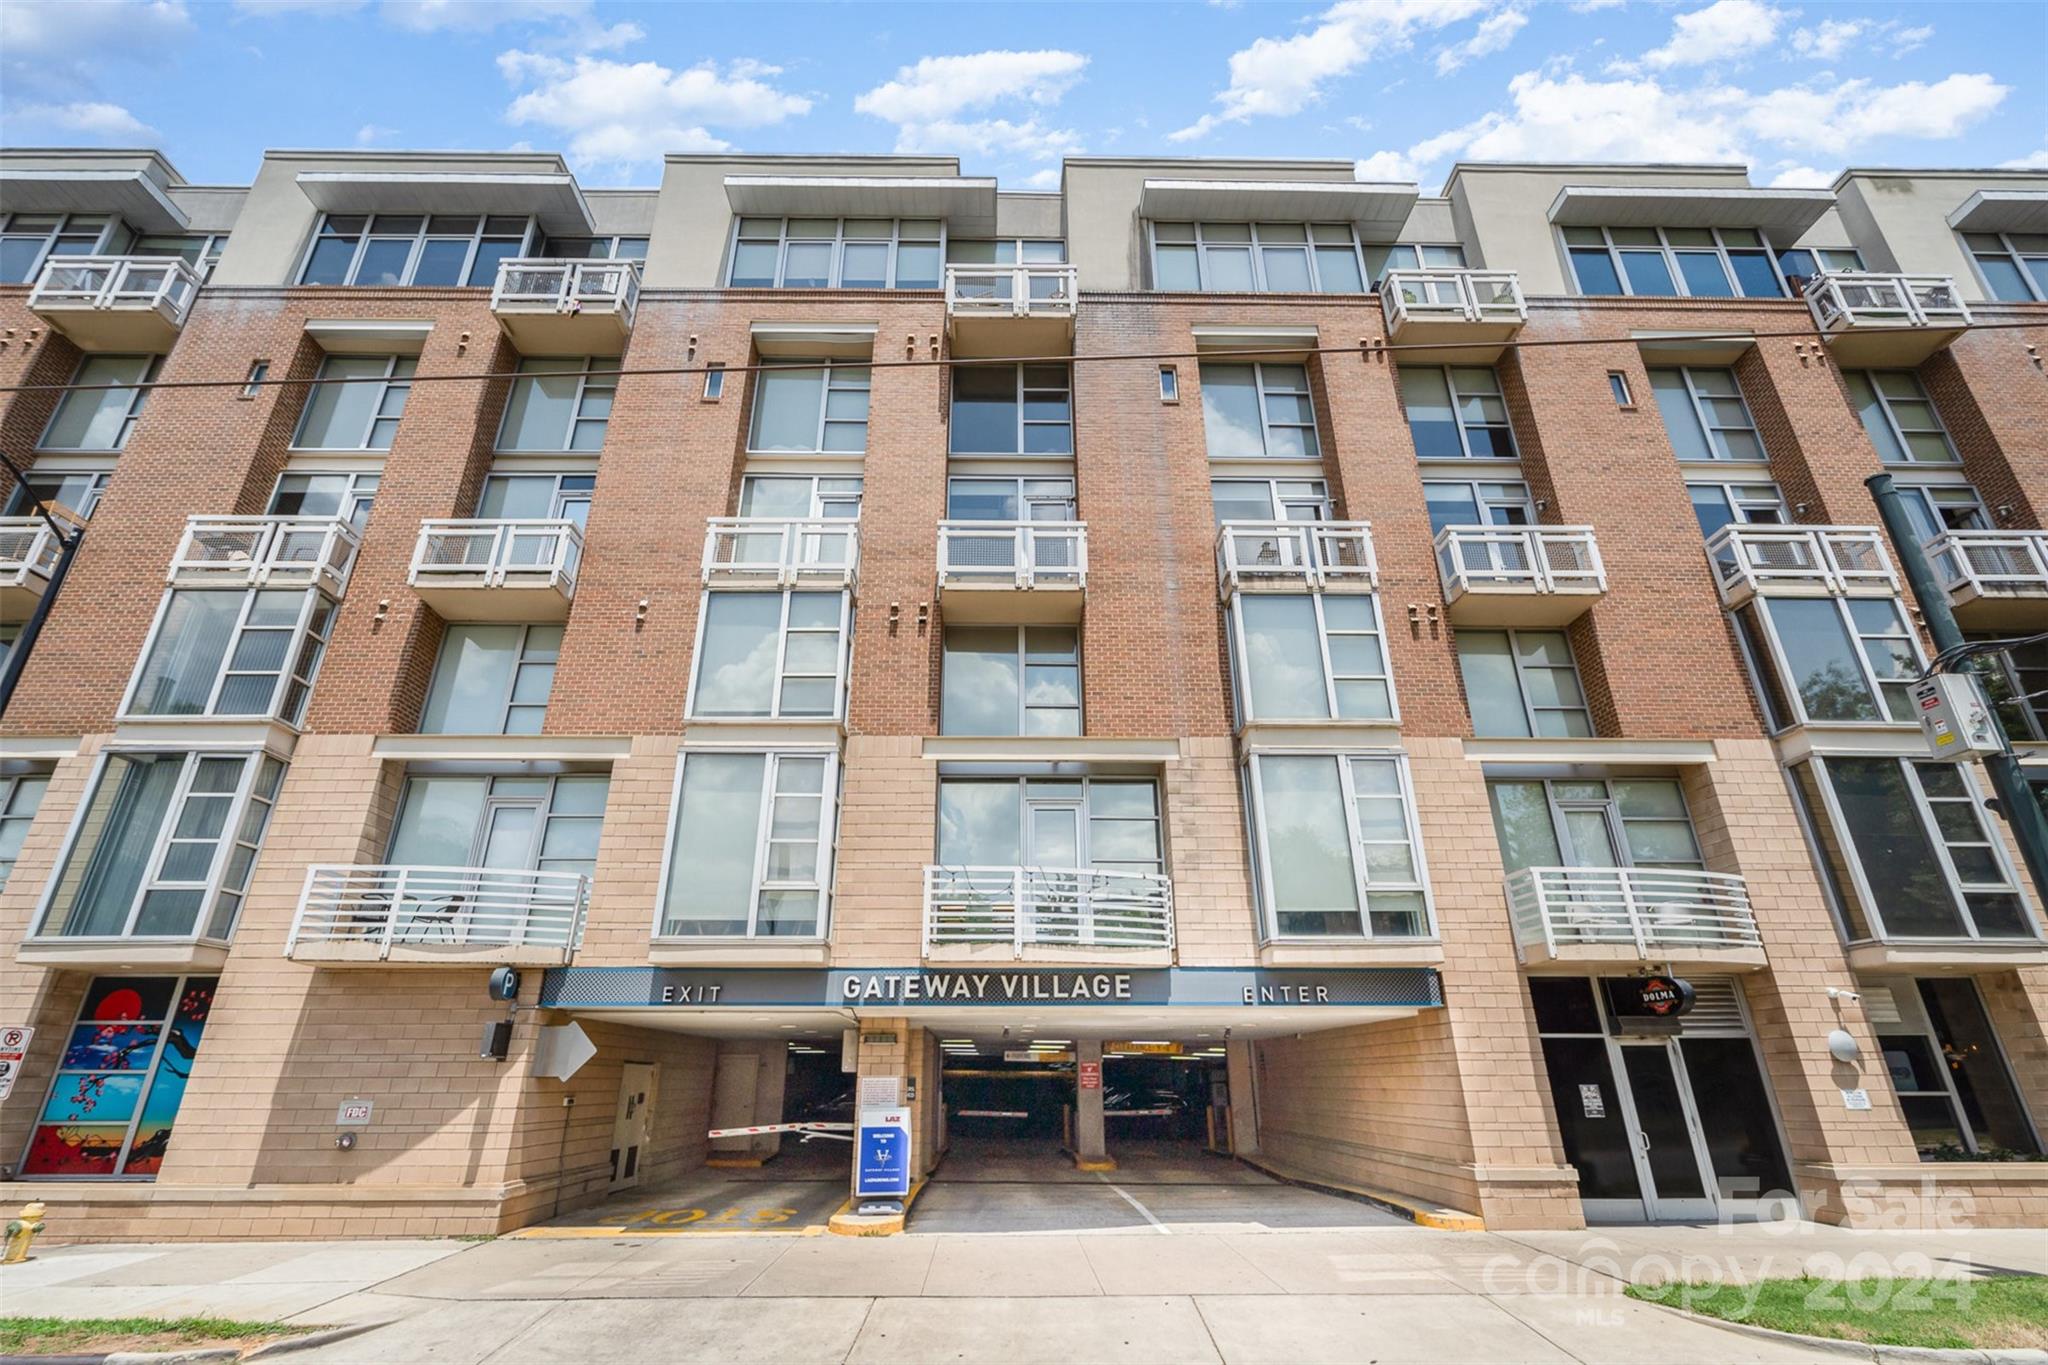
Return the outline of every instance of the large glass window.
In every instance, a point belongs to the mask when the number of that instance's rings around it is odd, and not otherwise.
[[[493,287],[501,261],[523,257],[528,239],[539,240],[531,219],[519,215],[419,214],[326,215],[322,217],[301,272],[300,284],[314,285]]]
[[[1691,367],[1650,369],[1649,374],[1657,404],[1674,451],[1680,461],[1765,460],[1766,452],[1732,370]]]
[[[2010,646],[1995,653],[1978,655],[1971,661],[1984,680],[1989,699],[1999,715],[2010,738],[2016,741],[2048,742],[2048,640],[2038,640],[2032,643]],[[2003,636],[1972,632],[1968,638],[1978,642]]]
[[[1911,724],[1915,720],[1908,689],[1920,670],[1920,648],[1895,599],[1759,597],[1737,612],[1739,630],[1777,728],[1797,724]]]
[[[870,390],[870,368],[822,360],[814,364],[774,364],[756,372],[756,387],[749,450],[765,453],[860,453],[866,449]]]
[[[1103,871],[1160,874],[1163,870],[1163,847],[1157,785],[1148,779],[1031,777],[998,779],[941,779],[939,790],[936,859],[947,867],[1022,867],[1053,870],[1091,868]]]
[[[486,479],[476,515],[483,519],[528,520],[568,520],[580,528],[586,526],[594,491],[595,475],[561,473],[493,473]]]
[[[318,590],[264,589],[256,590],[174,590],[168,593],[123,711],[127,717],[272,717],[295,726],[303,716],[336,610],[334,601]]]
[[[644,236],[548,236],[539,255],[545,259],[591,260],[616,259],[645,260],[650,239]]]
[[[1320,456],[1315,416],[1306,367],[1301,364],[1204,362],[1199,366],[1208,454],[1211,459],[1272,458],[1314,459]]]
[[[122,450],[144,406],[149,390],[140,386],[156,378],[162,356],[90,355],[83,359],[43,433],[38,448],[54,451],[87,451]]]
[[[113,253],[125,234],[119,221],[104,215],[16,213],[0,216],[0,284],[33,283],[49,256],[89,256]]]
[[[944,630],[941,733],[951,735],[1081,735],[1080,630],[1071,626],[1002,626],[952,626]]]
[[[366,525],[382,475],[377,472],[307,473],[281,474],[267,509],[268,516],[318,518],[331,517],[343,520],[359,530]]]
[[[1687,483],[1687,490],[1704,538],[1709,539],[1729,524],[1787,524],[1791,520],[1780,492],[1775,483]]]
[[[1965,977],[1894,980],[1886,984],[1897,1019],[1879,1026],[1879,1044],[1887,1071],[1923,1161],[2038,1156],[2043,1150],[1975,980]]]
[[[1460,244],[1390,244],[1364,246],[1363,250],[1370,286],[1378,290],[1387,271],[1464,269],[1467,260]]]
[[[523,358],[509,395],[496,445],[502,451],[598,451],[602,448],[617,386],[619,357]]]
[[[561,625],[469,624],[447,626],[419,729],[421,733],[540,734],[564,631]]]
[[[1061,364],[1022,364],[992,367],[957,367],[953,368],[949,450],[953,455],[1072,455],[1073,449],[1071,380],[1068,366]]]
[[[1151,224],[1153,251],[1153,287],[1167,291],[1364,293],[1364,266],[1354,231],[1350,223],[1155,223]]]
[[[685,751],[678,774],[665,887],[656,936],[816,937],[824,934],[831,882],[837,794],[836,760],[829,752],[749,752]]]
[[[1500,631],[1458,630],[1454,640],[1476,736],[1486,737],[1590,737],[1593,733],[1592,722],[1567,636],[1562,631]]]
[[[956,476],[947,479],[947,520],[1006,523],[1011,522],[1066,522],[1075,519],[1074,480],[1063,478]]]
[[[1394,717],[1392,682],[1384,651],[1376,598],[1369,594],[1288,594],[1238,593],[1230,607],[1236,700],[1241,723],[1301,720],[1391,721]]]
[[[1845,371],[1843,377],[1864,427],[1884,462],[1898,464],[1956,464],[1961,462],[1936,409],[1915,374],[1909,371]]]
[[[742,217],[737,221],[728,280],[731,287],[933,289],[940,287],[942,275],[943,226],[940,220]]]
[[[1864,267],[1860,253],[1853,248],[1792,248],[1779,251],[1776,257],[1780,272],[1795,295],[1802,295],[1810,279],[1820,272],[1860,272]]]
[[[0,777],[0,887],[4,887],[11,873],[29,829],[39,809],[50,780],[48,771],[35,770]],[[4,663],[4,654],[0,654],[0,663]]]
[[[1786,297],[1787,291],[1774,254],[1758,230],[1737,228],[1608,228],[1572,226],[1562,230],[1580,294],[1715,297]]]
[[[47,888],[38,936],[101,938],[158,937],[228,939],[285,770],[283,762],[265,753],[116,751],[106,754],[56,877]]]
[[[1487,782],[1495,829],[1506,871],[1531,867],[1634,867],[1701,872],[1705,867],[1680,784],[1670,778],[1619,778],[1611,779],[1500,779]]]
[[[1249,776],[1259,890],[1267,937],[1425,938],[1434,932],[1427,896],[1427,882],[1404,764],[1393,756],[1262,754],[1250,759]]]
[[[1925,542],[1949,530],[1992,530],[1993,523],[1975,488],[1966,484],[1896,484],[1896,489],[1917,534]]]
[[[1212,505],[1218,525],[1228,522],[1327,521],[1334,519],[1334,512],[1326,483],[1319,479],[1274,480],[1233,478],[1211,480]]]
[[[30,472],[24,482],[15,487],[7,501],[5,516],[34,515],[34,506],[29,493],[46,505],[68,509],[83,519],[90,519],[111,477],[110,472],[99,470],[77,470],[60,472]]]
[[[727,592],[706,593],[689,713],[692,718],[732,717],[829,718],[842,715],[850,603],[842,592]]]
[[[1516,458],[1517,453],[1508,414],[1495,370],[1490,367],[1401,366],[1400,375],[1402,398],[1418,458]]]
[[[323,359],[317,378],[342,382],[313,384],[293,443],[295,448],[314,450],[389,450],[407,401],[417,361],[409,356],[329,355]]]
[[[807,475],[748,475],[743,479],[738,507],[740,517],[858,520],[862,493],[862,478]]]
[[[22,1175],[38,1177],[155,1177],[174,1135],[176,1119],[210,1015],[219,979],[211,977],[113,977],[94,978],[64,1043],[57,1070],[21,1165]]]
[[[2048,300],[2048,233],[1983,233],[1963,233],[1964,241],[1988,293],[1995,300],[2009,302],[2035,302]]]
[[[1452,526],[1469,527],[1520,526],[1535,524],[1535,509],[1526,483],[1505,482],[1425,480],[1423,486],[1433,534]],[[1468,547],[1469,555],[1478,557],[1473,568],[1520,568],[1519,564],[1506,563],[1502,553],[1508,547],[1491,545]],[[1506,558],[1520,558],[1511,552]]]
[[[568,773],[552,776],[510,772],[506,774],[416,774],[409,776],[386,857],[391,865],[442,868],[480,868],[594,875],[609,787],[608,773]]]

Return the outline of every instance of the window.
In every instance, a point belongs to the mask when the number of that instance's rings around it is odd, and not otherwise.
[[[1560,631],[1457,631],[1454,641],[1476,735],[1484,737],[1590,737],[1594,730],[1567,636]]]
[[[541,258],[560,260],[645,259],[650,239],[643,236],[571,236],[559,237],[549,236],[539,253]]]
[[[1393,721],[1393,686],[1385,656],[1376,598],[1369,594],[1252,594],[1236,594],[1230,608],[1231,648],[1238,719],[1241,724],[1287,720]]]
[[[1404,762],[1394,756],[1260,754],[1248,762],[1255,869],[1267,938],[1326,937],[1425,938],[1434,933],[1426,880]]]
[[[1621,371],[1609,371],[1608,378],[1611,392],[1618,406],[1625,408],[1632,407],[1634,402],[1627,375]]]
[[[1035,479],[1029,478],[955,476],[948,479],[946,518],[950,520],[1003,523],[1020,522],[1069,522],[1075,518],[1074,480],[1062,478]]]
[[[182,259],[196,271],[202,281],[206,280],[222,254],[228,238],[227,233],[209,234],[145,235],[137,238],[130,249],[133,255],[144,257],[176,257]]]
[[[1649,371],[1653,392],[1673,448],[1679,461],[1764,460],[1767,454],[1732,370],[1685,367],[1672,369],[1654,368]]]
[[[954,455],[1072,455],[1073,449],[1071,380],[1068,366],[1061,364],[1023,364],[997,367],[957,367],[953,368],[949,451]]]
[[[871,370],[866,366],[823,361],[812,364],[774,364],[756,371],[756,392],[749,447],[754,452],[861,453],[866,449]]]
[[[1966,977],[1896,980],[1885,986],[1897,1017],[1879,1025],[1878,1041],[1886,1069],[1923,1160],[2038,1156],[2043,1149],[2011,1074],[1976,982]]]
[[[167,593],[122,713],[126,717],[237,717],[277,719],[294,726],[302,719],[336,610],[334,600],[317,590],[263,589],[251,591],[173,590]]]
[[[560,625],[471,624],[447,626],[419,729],[421,733],[471,733],[536,735],[541,732],[564,630]]]
[[[1157,785],[1148,779],[1031,777],[1020,779],[940,779],[936,862],[949,867],[1019,867],[1035,869],[1079,869],[1159,875],[1163,870],[1163,850]]]
[[[243,399],[255,399],[266,384],[270,370],[270,361],[262,359],[252,361],[245,377],[245,383],[239,395]]]
[[[113,977],[94,977],[65,1043],[54,1079],[20,1167],[26,1177],[155,1177],[174,1134],[176,1119],[207,1024],[219,979],[211,977]]]
[[[1729,524],[1787,524],[1791,521],[1776,483],[1689,483],[1686,487],[1704,538],[1709,538]]]
[[[405,406],[417,364],[413,357],[334,355],[324,357],[317,378],[344,382],[317,383],[311,388],[293,445],[298,449],[325,450],[389,450]]]
[[[1917,534],[1924,542],[1950,530],[1992,530],[1992,522],[1974,487],[1961,484],[1897,484],[1896,488]]]
[[[1971,662],[1984,679],[1989,699],[1999,715],[2010,738],[2017,741],[2048,741],[2048,640],[2012,646],[1995,653],[1976,656]],[[2002,637],[1972,633],[1968,638],[1975,641]]]
[[[0,886],[4,886],[11,873],[29,829],[39,809],[50,780],[50,773],[43,771],[27,771],[0,778]],[[4,653],[0,653],[0,662],[4,662]]]
[[[1885,757],[1816,756],[1794,767],[1795,777],[1816,820],[1825,811],[1825,826],[1813,830],[1831,886],[1848,902],[1840,905],[1848,940],[1993,938],[2035,940],[2040,934],[1971,774],[1960,765]]]
[[[1757,675],[1773,730],[1797,724],[1914,724],[1909,688],[1920,671],[1920,648],[1894,598],[1757,598],[1737,611],[1738,630]]]
[[[838,477],[803,475],[748,475],[743,479],[738,507],[740,517],[779,518],[799,520],[818,519],[858,520],[863,480],[858,477]]]
[[[825,931],[832,872],[838,786],[835,757],[829,752],[749,752],[685,751],[679,766],[657,937],[821,937]]]
[[[2030,233],[1984,233],[1968,232],[1962,237],[1991,299],[2008,302],[2027,302],[2048,300],[2048,234]]]
[[[944,226],[937,220],[742,217],[736,223],[728,282],[731,287],[926,289],[940,288]]]
[[[386,858],[390,865],[441,868],[484,868],[594,875],[610,780],[604,773],[566,773],[556,776],[510,773],[495,775],[417,774],[409,775]]]
[[[1330,521],[1334,516],[1326,483],[1322,480],[1217,479],[1211,482],[1212,503],[1217,522]]]
[[[83,519],[90,518],[111,478],[110,472],[90,470],[57,472],[31,472],[23,483],[15,487],[6,505],[6,516],[33,515],[33,505],[30,494],[47,506],[67,508]]]
[[[1807,281],[1820,272],[1856,272],[1864,269],[1860,253],[1852,248],[1794,248],[1779,251],[1776,258],[1781,273],[1795,294],[1803,294]]]
[[[1666,778],[1610,779],[1500,779],[1487,782],[1497,840],[1507,872],[1530,867],[1610,868],[1623,866],[1685,871],[1706,870],[1679,781]]]
[[[1451,526],[1470,527],[1525,526],[1535,523],[1535,510],[1526,484],[1518,482],[1480,482],[1425,480],[1423,487],[1433,535]],[[1522,564],[1502,562],[1503,556],[1520,557],[1508,546],[1468,546],[1468,555],[1475,555],[1481,561],[1470,566],[1475,568],[1522,569]]]
[[[1163,402],[1176,404],[1179,400],[1178,374],[1176,367],[1168,365],[1159,367],[1160,396]]]
[[[616,391],[619,357],[589,357],[581,358],[523,358],[505,408],[496,448],[503,451],[601,451]]]
[[[715,362],[708,365],[704,377],[703,399],[707,401],[719,401],[722,397],[725,378],[725,369],[722,362]]]
[[[944,629],[941,733],[949,735],[1036,735],[1079,736],[1082,732],[1079,630],[1071,626],[1004,626],[952,626]]]
[[[493,287],[501,261],[524,257],[527,240],[537,238],[531,219],[516,215],[419,215],[415,214],[323,215],[298,281],[306,285]]]
[[[1166,291],[1363,293],[1365,289],[1362,261],[1353,227],[1347,223],[1178,223],[1152,222],[1153,288]]]
[[[0,216],[0,284],[33,283],[49,255],[92,256],[113,252],[122,233],[118,221],[105,215],[17,213]]]
[[[1580,294],[1715,297],[1786,297],[1787,291],[1773,255],[1759,231],[1739,228],[1568,227],[1562,232]]]
[[[1914,373],[1908,371],[1845,371],[1843,377],[1864,427],[1884,463],[1953,464],[1961,463],[1936,409]]]
[[[1320,452],[1306,366],[1298,364],[1203,363],[1199,365],[1208,456],[1212,459],[1269,458],[1318,459]]]
[[[79,813],[59,872],[46,889],[38,936],[61,938],[199,937],[224,941],[231,936],[246,885],[286,768],[280,760],[265,753],[116,751],[104,755],[89,797]]]
[[[1417,270],[1464,269],[1467,263],[1462,246],[1457,244],[1398,244],[1394,245],[1368,245],[1364,247],[1364,258],[1371,287],[1377,290],[1389,270]]]
[[[835,592],[728,592],[705,593],[689,712],[691,718],[735,717],[832,718],[842,716],[850,606],[847,594]]]
[[[968,264],[1057,264],[1065,262],[1065,243],[1059,239],[955,239],[947,241],[946,257],[947,263]]]
[[[568,520],[580,528],[586,526],[590,504],[594,495],[595,475],[542,473],[520,474],[492,473],[486,480],[476,515],[483,520]]]
[[[1449,367],[1401,366],[1400,371],[1401,393],[1418,458],[1516,458],[1517,453],[1506,409],[1495,371],[1490,367]]]
[[[46,427],[38,448],[55,451],[120,450],[124,447],[150,391],[142,386],[156,377],[162,357],[93,355],[84,358]],[[131,385],[137,387],[91,388],[100,385]]]
[[[287,473],[280,477],[267,510],[267,515],[312,518],[332,517],[344,520],[359,531],[366,523],[382,476],[377,472]]]

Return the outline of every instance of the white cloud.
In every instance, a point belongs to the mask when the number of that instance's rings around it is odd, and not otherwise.
[[[192,19],[183,0],[146,0],[88,4],[46,3],[42,0],[9,0],[0,6],[0,85],[10,94],[38,93],[57,105],[94,91],[108,59],[151,62],[160,73],[168,47],[195,31]]]
[[[1450,74],[1475,58],[1503,50],[1510,44],[1514,37],[1528,22],[1528,16],[1520,10],[1506,9],[1491,15],[1480,23],[1472,36],[1464,42],[1444,49],[1437,54],[1436,69],[1439,75]]]
[[[382,16],[395,26],[415,32],[456,31],[487,31],[503,24],[583,18],[591,11],[591,0],[384,0]]]
[[[2000,169],[2039,169],[2048,170],[2048,137],[2044,137],[2044,144],[2039,150],[2024,156],[1999,163]]]
[[[79,101],[60,104],[33,104],[16,107],[10,115],[12,119],[105,138],[149,139],[155,136],[155,131],[121,105],[98,101]]]
[[[1644,53],[1641,63],[1655,69],[1709,64],[1739,57],[1771,44],[1789,13],[1755,0],[1717,0],[1711,6],[1675,17],[1671,38],[1663,46]]]
[[[1888,53],[1896,58],[1920,48],[1934,32],[1932,26],[1905,27],[1895,20],[1879,21],[1865,18],[1842,20],[1824,19],[1814,28],[1799,28],[1791,34],[1792,48],[1801,55],[1825,62],[1837,61],[1855,48],[1872,49]]]
[[[397,129],[373,123],[366,123],[359,128],[355,136],[355,144],[360,147],[369,147],[389,140],[399,134]]]
[[[1325,84],[1350,73],[1378,56],[1411,47],[1416,31],[1440,29],[1486,10],[1486,0],[1341,0],[1316,18],[1312,29],[1283,38],[1262,37],[1229,57],[1229,85],[1213,97],[1220,111],[1202,115],[1195,122],[1168,135],[1169,141],[1196,141],[1223,124],[1259,117],[1293,115],[1321,98]]]
[[[1463,143],[1463,154],[1474,158],[1506,160],[1737,161],[1745,159],[1722,106],[1734,103],[1742,92],[1675,93],[1649,78],[1593,81],[1572,72],[1559,77],[1528,71],[1509,82],[1512,112],[1491,114],[1473,126],[1473,135]]]
[[[652,61],[626,62],[580,54],[568,59],[543,52],[512,50],[499,54],[498,68],[515,87],[528,87],[506,108],[505,120],[517,126],[536,125],[568,137],[571,156],[619,168],[653,159],[668,151],[719,151],[731,145],[710,131],[713,126],[758,128],[808,113],[813,104],[808,98],[781,90],[766,79],[780,74],[779,68],[751,61],[730,62],[723,68],[710,61],[679,71]]]
[[[1831,186],[1839,172],[1822,171],[1810,166],[1791,164],[1783,167],[1768,183],[1768,188],[1827,188]]]
[[[944,120],[900,126],[895,151],[904,154],[944,154],[968,157],[1020,156],[1035,160],[1051,160],[1081,151],[1079,135],[1071,130],[1048,128],[1034,117],[1019,123],[1001,119],[970,121]]]
[[[928,57],[896,71],[894,78],[857,96],[854,109],[897,125],[897,153],[939,152],[987,156],[1010,155],[1044,161],[1080,151],[1080,137],[1072,130],[1047,126],[1035,111],[1021,120],[1009,118],[963,119],[957,116],[1007,102],[1042,108],[1056,105],[1081,77],[1090,59],[1079,53],[1057,50],[1018,51],[994,50],[956,56]]]
[[[1041,191],[1057,191],[1061,185],[1062,173],[1059,167],[1044,167],[1022,178],[1020,184],[1022,189]]]
[[[1882,88],[1862,79],[1844,81],[1831,87],[1789,87],[1759,97],[1745,113],[1743,124],[1766,138],[1789,147],[1840,154],[1855,146],[1892,138],[1953,139],[1991,113],[2011,90],[1984,73],[1957,73],[1930,85],[1916,80]]]
[[[1569,7],[1573,12],[1583,14],[1622,6],[1627,0],[1574,0]]]
[[[1355,175],[1358,180],[1368,182],[1412,182],[1418,180],[1418,169],[1412,157],[1404,152],[1381,150],[1355,163]]]
[[[365,8],[368,0],[234,0],[233,8],[244,16],[259,18],[275,18],[298,14],[321,16],[351,13]]]

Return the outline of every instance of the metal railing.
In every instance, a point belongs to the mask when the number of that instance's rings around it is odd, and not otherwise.
[[[940,587],[1084,588],[1087,569],[1086,523],[1080,522],[1001,522],[949,521],[938,524],[938,580]]]
[[[529,314],[617,313],[627,328],[632,327],[640,286],[640,261],[620,259],[589,259],[583,260],[524,258],[501,261],[493,287],[491,305],[494,312]]]
[[[444,520],[423,520],[407,581],[416,587],[556,587],[566,596],[572,594],[581,550],[581,530],[566,519]]]
[[[1925,549],[1945,589],[1952,594],[1966,591],[1983,597],[2048,596],[2048,531],[1949,530],[1927,542]]]
[[[1271,587],[1320,589],[1349,587],[1369,591],[1377,587],[1377,564],[1369,522],[1230,522],[1219,527],[1216,550],[1219,581],[1226,595],[1241,588]]]
[[[1706,547],[1724,602],[1778,586],[1838,594],[1896,594],[1900,585],[1879,528],[1866,526],[1796,526],[1736,523],[1724,527],[1708,540]]]
[[[62,547],[50,525],[40,517],[0,518],[0,587],[25,587],[31,578],[48,579],[60,556]]]
[[[589,899],[590,879],[581,873],[460,867],[368,865],[318,865],[310,866],[284,952],[290,958],[302,944],[374,946],[380,959],[389,957],[394,946],[429,948],[494,947],[560,950],[565,961],[581,943]]]
[[[773,583],[783,585],[810,583],[851,585],[856,581],[859,550],[858,521],[847,519],[734,518],[710,518],[701,565],[704,581]]]
[[[1073,265],[1057,263],[1028,263],[1024,264],[948,264],[945,268],[946,307],[949,316],[1012,317],[1074,317],[1078,296],[1077,270]]]
[[[1591,526],[1447,526],[1437,534],[1434,542],[1447,601],[1470,592],[1601,594],[1606,591],[1605,571]]]
[[[1553,957],[1561,947],[1631,947],[1646,961],[1698,950],[1736,950],[1762,947],[1744,879],[1739,875],[1655,868],[1537,867],[1510,872],[1504,884],[1516,940],[1523,948],[1539,944]]]
[[[1526,323],[1527,309],[1516,272],[1462,269],[1390,270],[1383,276],[1379,288],[1391,332],[1397,332],[1407,322],[1447,322],[1517,324]]]
[[[927,950],[937,945],[1010,943],[1017,956],[1027,947],[1161,949],[1173,946],[1172,882],[1165,875],[1122,871],[1014,866],[927,865],[924,878],[924,943]]]
[[[100,310],[156,311],[172,327],[182,327],[200,282],[199,273],[181,257],[133,256],[111,257],[55,256],[45,262],[29,298],[31,311]]]
[[[1873,272],[1825,272],[1808,278],[1803,291],[1816,326],[1825,335],[1866,327],[1967,327],[1973,321],[1952,276],[1890,274]]]
[[[357,531],[342,519],[271,516],[196,516],[189,517],[170,564],[168,582],[182,586],[322,586],[338,598],[344,591],[360,541]]]

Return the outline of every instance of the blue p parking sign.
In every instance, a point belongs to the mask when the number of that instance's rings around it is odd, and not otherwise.
[[[910,1187],[910,1133],[908,1111],[895,1108],[864,1108],[860,1111],[856,1162],[856,1196],[861,1197],[885,1196],[901,1198],[908,1195]]]

